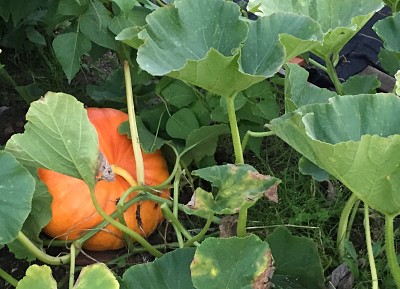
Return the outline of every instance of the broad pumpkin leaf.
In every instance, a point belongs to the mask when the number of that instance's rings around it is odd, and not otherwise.
[[[194,160],[197,165],[204,157],[209,156],[214,156],[218,144],[218,140],[221,135],[225,135],[230,133],[229,127],[225,124],[216,124],[218,125],[207,126],[203,126],[190,132],[187,137],[184,152],[182,153],[184,157],[182,158],[187,162],[185,163],[190,163]]]
[[[200,246],[196,250],[193,261],[190,267],[193,284],[198,289],[217,289],[224,288],[235,289],[266,288],[260,285],[265,284],[273,273],[273,261],[269,245],[254,235],[250,235],[243,238],[234,237],[226,238],[208,238],[202,242]]]
[[[288,55],[300,54],[316,43],[319,37],[322,39],[322,34],[318,26],[311,18],[283,13],[260,19],[248,23],[240,18],[239,6],[231,2],[220,0],[205,0],[200,2],[195,0],[175,1],[173,6],[157,9],[146,18],[148,25],[138,35],[145,43],[138,48],[138,64],[152,75],[167,75],[206,89],[211,92],[224,97],[232,96],[258,82],[275,74],[284,62],[286,56],[284,47],[279,38],[279,34],[293,34],[291,42],[296,44],[288,48]]]
[[[189,105],[198,99],[196,93],[192,87],[185,83],[181,81],[177,80],[173,80],[167,85],[163,88],[161,92],[164,97],[166,102],[178,108],[181,108]]]
[[[376,90],[381,86],[381,82],[378,80],[377,75],[354,75],[347,79],[343,84],[343,90],[344,94],[352,95],[359,94],[371,94],[376,93]]]
[[[280,183],[280,179],[258,173],[256,169],[249,165],[242,165],[238,166],[233,164],[223,165],[204,168],[192,171],[192,175],[198,176],[203,179],[209,181],[216,190],[214,194],[206,191],[201,188],[197,188],[188,206],[197,214],[204,215],[208,215],[211,210],[217,214],[237,214],[242,207],[251,207],[259,199],[264,195],[271,200],[277,202],[278,198],[276,192],[276,186]]]
[[[193,259],[195,248],[180,248],[166,254],[152,262],[132,266],[123,274],[122,283],[122,288],[149,289],[168,289],[172,288],[177,289],[194,289],[191,278],[190,271],[190,265]],[[146,275],[146,279],[142,277]]]
[[[310,50],[322,58],[329,56],[332,52],[336,56],[344,46],[361,28],[370,18],[374,13],[383,7],[382,1],[378,0],[356,0],[352,1],[342,0],[333,0],[317,1],[309,0],[305,1],[301,0],[249,0],[248,9],[255,12],[257,15],[262,16],[270,15],[279,12],[287,12],[310,17],[319,24],[324,34],[323,43],[314,47]]]
[[[325,288],[324,283],[325,280],[322,267],[321,262],[316,245],[312,240],[305,237],[297,237],[292,235],[286,227],[277,227],[266,239],[273,253],[275,270],[272,279],[272,283],[274,284],[274,288],[280,288],[284,289],[289,288],[318,289]]]
[[[52,196],[48,193],[46,185],[37,178],[35,178],[36,185],[32,200],[32,208],[30,213],[25,221],[21,230],[37,247],[42,248],[43,242],[39,237],[43,227],[48,224],[52,216],[51,211]],[[35,260],[36,258],[31,252],[16,239],[12,242],[7,244],[7,246],[12,253],[19,259],[26,259],[29,261]]]
[[[82,103],[78,102],[73,96],[66,94],[49,92],[44,97],[32,103],[26,116],[27,122],[24,133],[13,135],[6,145],[6,150],[10,152],[22,163],[28,166],[45,168],[74,177],[82,179],[87,183],[89,187],[94,187],[97,167],[98,151],[98,141],[96,131],[90,122]]]
[[[117,35],[123,30],[130,27],[141,27],[146,25],[145,18],[150,12],[150,10],[140,6],[135,6],[133,9],[127,10],[121,14],[112,18],[108,23],[108,27],[110,31]],[[131,6],[133,2],[130,0],[117,0],[123,2]]]
[[[400,22],[400,13],[398,12],[390,16],[389,16],[377,22],[373,27],[374,30],[377,34],[384,42],[384,46],[387,50],[395,52],[400,52],[400,41],[398,38],[398,33],[395,32],[399,30]]]
[[[89,38],[93,42],[103,47],[113,50],[117,50],[116,40],[115,42],[114,36],[108,28],[109,23],[111,19],[110,13],[108,11],[101,2],[95,1],[90,1],[88,9],[80,16],[79,27],[81,32]]]
[[[293,112],[271,121],[268,127],[277,135],[312,162],[326,171],[342,182],[360,199],[374,209],[386,215],[396,215],[400,213],[400,125],[400,101],[399,97],[393,94],[374,94],[372,95],[348,95],[331,98],[329,103],[323,104],[315,104],[304,106]]]
[[[42,3],[43,2],[39,0],[35,0],[27,2],[23,0],[17,0],[12,2],[12,4],[8,5],[7,5],[10,11],[14,25],[16,28],[20,21],[39,8]],[[2,6],[4,5],[3,1]]]
[[[388,49],[381,48],[378,55],[379,61],[383,69],[390,74],[393,75],[399,70],[400,70],[400,52],[396,52],[387,50]]]
[[[90,265],[83,268],[75,284],[74,289],[84,289],[99,288],[116,289],[120,288],[119,284],[114,275],[106,265],[101,263]]]
[[[75,284],[74,289],[85,289],[98,288],[117,289],[119,288],[119,284],[112,272],[108,269],[106,265],[99,263],[90,265],[83,268]],[[40,265],[31,265],[27,270],[24,278],[18,282],[16,289],[40,289],[44,288],[55,289],[57,288],[57,283],[52,275],[51,268],[46,265],[38,266]]]
[[[112,0],[112,2],[115,2],[121,10],[122,14],[127,14],[131,11],[134,6],[138,4],[139,3],[135,0]]]
[[[292,64],[288,63],[285,70],[285,83],[284,87],[285,101],[285,112],[290,112],[304,105],[315,103],[323,103],[328,102],[329,98],[338,95],[334,92],[326,89],[313,86],[307,81],[309,73],[303,68],[296,64]]]
[[[194,113],[188,108],[184,107],[171,115],[166,124],[166,130],[168,134],[172,137],[182,139],[186,139],[190,133],[194,130],[199,128],[199,124],[197,119]]]
[[[0,195],[0,221],[2,225],[0,228],[0,245],[9,243],[14,240],[19,232],[22,228],[23,224],[31,211],[31,205],[35,187],[35,181],[29,171],[20,164],[13,155],[5,151],[0,151],[0,162],[1,166],[0,175],[0,182],[1,186]]]
[[[57,284],[56,280],[52,276],[51,268],[45,264],[41,266],[34,264],[27,269],[25,277],[18,282],[16,289],[41,289],[45,288],[52,289],[57,289]]]
[[[74,77],[79,70],[80,64],[80,58],[83,54],[88,52],[91,48],[91,43],[88,37],[81,33],[74,32],[64,33],[66,34],[57,35],[54,40],[52,44],[54,52],[61,66],[69,81]]]

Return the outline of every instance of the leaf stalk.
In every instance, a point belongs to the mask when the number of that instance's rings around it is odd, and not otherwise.
[[[233,96],[225,97],[225,99],[227,103],[227,109],[230,126],[231,131],[234,150],[235,156],[235,164],[240,165],[244,164],[244,160],[243,153],[240,136],[237,121],[234,104],[235,96],[236,95],[231,95]]]
[[[398,289],[400,289],[400,267],[397,260],[394,242],[393,221],[395,216],[391,216],[387,215],[385,217],[385,248],[388,264],[395,283],[397,288]]]

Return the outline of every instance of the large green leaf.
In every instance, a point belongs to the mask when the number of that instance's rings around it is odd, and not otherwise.
[[[324,277],[323,270],[316,245],[312,240],[304,237],[297,237],[292,235],[286,227],[277,227],[266,239],[273,253],[275,270],[272,278],[272,282],[276,288],[280,288],[284,289],[289,288],[320,289],[325,288],[324,283],[325,278]]]
[[[270,249],[268,243],[264,242],[254,235],[250,235],[244,238],[233,237],[229,238],[207,238],[197,249],[192,263],[190,269],[193,283],[197,289],[219,289],[223,288],[236,289],[265,288],[266,283],[273,272],[273,261]]]
[[[303,68],[296,64],[287,64],[285,79],[284,94],[285,92],[285,111],[290,112],[304,105],[315,103],[323,103],[328,102],[329,98],[338,95],[334,92],[326,89],[313,86],[307,81],[309,73]]]
[[[112,272],[107,267],[107,266],[101,263],[90,265],[83,268],[75,284],[74,289],[87,289],[98,288],[117,289],[119,288],[119,284]],[[57,283],[52,275],[51,268],[46,265],[41,266],[33,265],[27,269],[25,277],[18,282],[16,289],[57,289]]]
[[[86,289],[99,288],[116,289],[120,288],[119,284],[114,275],[106,265],[101,263],[90,265],[83,268],[75,284],[74,289]]]
[[[191,279],[190,272],[190,265],[193,259],[195,248],[181,248],[168,253],[150,263],[141,264],[130,267],[123,275],[122,288],[149,289],[168,289],[172,288],[177,289],[194,289]]]
[[[276,187],[280,180],[270,176],[260,174],[251,165],[242,165],[238,166],[230,164],[204,168],[193,171],[192,174],[210,182],[214,188],[218,189],[215,194],[206,191],[200,188],[196,189],[191,201],[188,205],[192,210],[201,215],[206,215],[211,211],[218,214],[237,214],[242,207],[251,207],[259,199],[264,195],[274,201],[277,201]]]
[[[117,49],[116,40],[115,42],[114,36],[108,28],[109,23],[111,19],[110,14],[101,2],[97,1],[92,1],[89,3],[89,7],[81,17],[79,25],[80,31],[84,34],[93,42],[99,45],[113,50]]]
[[[30,213],[24,223],[22,228],[22,232],[38,247],[42,247],[43,241],[39,237],[43,227],[48,224],[52,216],[51,211],[52,196],[48,193],[46,185],[37,178],[35,178],[36,184],[34,194],[32,200],[32,208]],[[26,259],[29,261],[34,260],[36,257],[24,246],[17,239],[7,245],[10,251],[13,252],[16,257],[20,259]]]
[[[384,42],[384,46],[387,50],[395,52],[400,52],[400,41],[398,36],[398,32],[400,27],[400,13],[396,13],[391,16],[385,18],[377,22],[373,27],[373,28],[378,35]]]
[[[69,81],[72,79],[79,70],[80,64],[80,57],[91,49],[91,43],[88,37],[87,37],[81,33],[71,32],[65,34],[57,35],[55,38],[52,45],[56,56],[61,66]]]
[[[98,151],[98,142],[96,130],[91,124],[82,103],[78,102],[73,96],[66,94],[49,92],[44,97],[32,103],[26,116],[27,122],[24,133],[13,135],[6,145],[6,150],[12,153],[20,162],[29,166],[38,167],[43,167],[52,170],[84,180],[90,187],[94,187],[97,167]]]
[[[36,265],[32,265],[27,269],[25,277],[18,282],[16,289],[41,289],[45,288],[52,289],[57,289],[57,284],[56,280],[52,276],[51,268],[49,266],[45,265],[40,266],[35,264]]]
[[[213,156],[217,150],[218,140],[221,135],[229,134],[230,132],[229,127],[224,124],[219,124],[217,125],[207,126],[203,126],[189,133],[186,140],[184,159],[188,164],[193,160],[197,163],[202,160],[206,156]]]
[[[148,24],[139,36],[145,43],[138,48],[138,63],[145,70],[154,75],[167,75],[201,87],[221,96],[232,96],[258,82],[275,74],[284,62],[286,57],[301,53],[309,49],[316,44],[318,39],[322,39],[322,33],[318,25],[310,18],[291,14],[283,13],[259,19],[248,23],[239,18],[240,13],[239,6],[231,2],[220,0],[205,0],[200,2],[195,0],[174,1],[174,7],[170,6],[156,10],[146,18]],[[282,42],[287,43],[287,53],[279,39],[282,34]],[[288,33],[294,36],[283,35]]]
[[[304,106],[293,112],[271,121],[268,127],[281,138],[311,161],[344,183],[359,198],[373,208],[385,214],[396,215],[400,213],[400,125],[400,99],[394,94],[375,94],[373,95],[338,96],[330,99],[330,103],[324,104],[315,104]]]
[[[25,168],[9,153],[5,151],[0,151],[0,162],[1,166],[0,175],[0,223],[2,224],[0,227],[0,245],[9,243],[15,239],[22,227],[31,210],[31,206],[35,185],[35,180],[26,168]]]
[[[355,0],[351,1],[343,0],[326,0],[322,1],[306,0],[249,0],[248,10],[257,10],[257,14],[261,16],[270,15],[279,12],[288,12],[310,17],[320,25],[324,35],[323,44],[320,44],[310,50],[321,57],[328,56],[332,53],[336,56],[344,46],[368,20],[374,13],[383,7],[381,0]]]
[[[188,108],[184,107],[176,112],[172,115],[171,115],[166,124],[166,129],[168,134],[172,137],[182,139],[186,139],[191,132],[199,128],[199,124],[197,119],[194,113]]]

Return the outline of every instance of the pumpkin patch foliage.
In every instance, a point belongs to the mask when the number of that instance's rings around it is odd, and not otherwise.
[[[0,151],[0,250],[9,251],[28,268],[25,275],[17,278],[0,263],[0,276],[8,288],[60,288],[77,289],[158,288],[207,289],[282,288],[321,289],[332,288],[345,281],[355,288],[400,288],[400,267],[397,259],[396,218],[400,213],[399,185],[400,181],[400,118],[399,81],[390,93],[377,92],[381,85],[379,77],[355,75],[346,80],[340,79],[336,70],[342,50],[386,3],[394,14],[375,24],[374,29],[383,42],[380,58],[384,69],[399,77],[398,1],[364,0],[281,0],[228,1],[224,0],[95,0],[15,1],[3,0],[0,6],[0,53],[9,55],[12,51],[42,57],[50,76],[61,75],[62,80],[51,88],[39,86],[39,81],[47,78],[31,73],[32,84],[21,86],[8,72],[9,65],[0,64],[0,83],[7,83],[28,105],[24,130],[11,136]],[[308,80],[313,69],[320,71],[330,85],[329,89],[309,85]],[[308,176],[310,188],[285,176],[288,167]],[[281,192],[291,185],[296,195],[305,192],[304,204],[294,206],[290,194]],[[324,205],[311,212],[304,209],[318,198],[324,198]],[[362,238],[351,236],[361,214]],[[380,225],[380,234],[371,230],[370,220]],[[333,227],[315,223],[315,219],[329,220]],[[106,57],[114,63],[97,70]],[[344,268],[348,277],[339,277],[337,268]],[[340,207],[336,215],[330,211],[333,202]],[[80,88],[72,95],[58,90],[73,91],[71,84]],[[321,238],[321,230],[329,230],[329,238]],[[324,250],[323,241],[330,243],[329,253]],[[92,81],[96,68],[101,80]],[[289,218],[280,217],[291,211],[295,213]],[[88,85],[82,88],[83,77]]]

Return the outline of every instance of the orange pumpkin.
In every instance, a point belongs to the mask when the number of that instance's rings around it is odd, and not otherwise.
[[[52,205],[52,218],[49,224],[44,228],[44,232],[48,235],[55,238],[69,240],[77,239],[84,233],[93,228],[103,220],[94,208],[87,185],[81,180],[45,169],[38,169],[39,177],[47,186],[49,191],[53,198]],[[99,142],[99,149],[111,165],[115,164],[126,170],[136,179],[136,164],[131,141],[125,136],[119,134],[117,130],[119,125],[128,119],[128,115],[120,111],[106,108],[87,108],[89,119],[97,131]],[[128,227],[145,237],[151,234],[163,219],[160,206],[150,201],[145,201],[135,204],[125,212],[124,217]],[[95,193],[97,200],[107,214],[110,214],[116,210],[116,204],[120,197],[130,186],[122,177],[116,175],[113,182],[100,181],[96,184]],[[110,224],[83,244],[85,249],[97,251],[119,249],[125,246],[121,231]],[[150,186],[160,184],[168,178],[169,174],[165,160],[159,151],[151,154],[143,154],[145,183]],[[160,195],[167,199],[170,195],[169,191],[165,191]],[[130,198],[135,197],[134,192]]]

